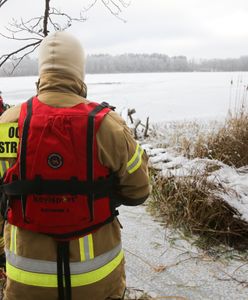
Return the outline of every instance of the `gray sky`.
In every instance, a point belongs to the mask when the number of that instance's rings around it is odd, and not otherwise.
[[[87,21],[80,23],[76,23],[71,27],[70,31],[79,37],[88,54],[101,53],[117,54],[130,52],[135,53],[151,53],[156,52],[171,55],[185,55],[189,58],[215,58],[237,57],[248,54],[248,0],[147,0],[131,0],[129,8],[124,8],[120,16],[125,19],[126,24],[112,16],[100,2],[87,13]],[[0,29],[3,33],[3,28],[12,17],[25,19],[38,15],[43,9],[43,0],[10,0],[0,10]],[[79,8],[88,6],[94,0],[51,0],[51,4],[60,8],[77,17]],[[0,37],[0,55],[16,46],[15,42],[6,40]],[[69,3],[71,7],[67,8]]]

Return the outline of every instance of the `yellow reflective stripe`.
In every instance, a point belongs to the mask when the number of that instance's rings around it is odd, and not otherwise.
[[[18,123],[0,123],[0,157],[3,158],[13,158],[17,157],[17,149],[19,141],[18,134]]]
[[[131,159],[132,160],[129,160],[128,164],[127,162],[127,167],[129,167],[135,160],[137,156],[139,149],[140,145],[137,143],[135,152]]]
[[[134,164],[136,165],[130,170],[129,171],[130,175],[131,174],[137,170],[141,165],[142,161],[142,156],[144,151],[145,150],[141,149],[139,159],[137,163],[138,164]]]
[[[16,255],[17,252],[16,241],[17,232],[17,228],[18,227],[14,226],[14,246],[13,244],[14,248],[13,251]]]
[[[13,234],[13,225],[11,225],[10,236],[10,251],[13,252],[13,236],[12,238]]]
[[[127,164],[127,170],[129,174],[131,174],[137,170],[140,166],[142,162],[142,156],[144,151],[139,144],[137,144],[135,152],[133,156],[129,161]]]
[[[32,272],[25,271],[17,268],[11,265],[7,261],[6,265],[8,277],[13,280],[20,283],[28,285],[44,287],[57,287],[57,275],[36,273]],[[107,276],[114,271],[116,267],[120,264],[124,256],[123,250],[121,250],[119,254],[111,261],[102,267],[96,270],[83,274],[71,275],[71,287],[77,287],[92,284],[101,280]]]
[[[94,252],[93,243],[93,239],[92,234],[89,234],[88,236],[88,240],[89,254],[89,258],[92,259],[94,258]]]
[[[4,173],[6,172],[9,167],[9,162],[5,160],[0,160],[0,177],[3,177]]]
[[[79,238],[79,245],[80,255],[80,259],[81,263],[83,261],[85,261],[85,256],[84,245],[84,241],[83,237],[81,238]]]
[[[15,253],[16,255],[16,235],[17,227],[13,225],[11,225],[11,230],[10,245],[10,251]]]

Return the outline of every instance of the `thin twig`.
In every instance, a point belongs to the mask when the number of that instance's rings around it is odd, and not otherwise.
[[[39,45],[38,43],[33,49],[29,51],[24,53],[21,57],[17,58],[18,62],[14,64],[13,68],[11,72],[12,74],[18,66],[25,57],[34,52]]]
[[[97,2],[99,0],[94,0],[92,4],[90,4],[86,9],[84,6],[83,11],[85,12],[89,11]]]
[[[41,43],[41,39],[40,41],[35,42],[24,46],[8,54],[5,54],[0,57],[0,67],[11,57],[16,54],[19,53],[24,50],[29,48],[40,44]]]
[[[245,285],[246,288],[248,285],[248,281],[240,280],[235,277],[232,275],[228,273],[223,270],[220,270],[228,277],[229,277],[229,279],[227,278],[220,278],[216,277],[217,279],[222,281],[226,281],[235,280],[233,281],[237,282],[242,285]]]
[[[28,38],[18,38],[13,35],[12,36],[8,36],[1,33],[0,34],[1,36],[7,39],[16,40],[23,41],[27,41],[34,40],[41,41],[39,40],[41,39],[32,37]]]
[[[0,0],[0,9],[5,3],[9,0]]]
[[[115,3],[115,5],[114,6],[118,8],[117,11],[119,12],[115,12],[109,5],[109,1],[103,0],[101,0],[101,1],[106,8],[108,9],[111,14],[123,22],[126,23],[126,20],[120,17],[120,14],[122,11],[119,6]],[[113,1],[110,2],[113,3]]]

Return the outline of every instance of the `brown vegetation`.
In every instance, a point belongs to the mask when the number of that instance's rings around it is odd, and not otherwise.
[[[201,133],[194,140],[180,136],[177,148],[189,158],[194,158],[198,157],[212,159],[211,163],[207,166],[204,174],[199,174],[198,170],[193,170],[191,175],[183,176],[173,176],[163,177],[159,171],[151,168],[151,175],[153,186],[152,200],[150,206],[152,211],[160,214],[168,225],[173,228],[180,229],[187,235],[198,234],[198,243],[204,248],[208,248],[221,242],[237,249],[248,249],[248,223],[240,218],[240,213],[223,200],[223,195],[229,195],[238,201],[238,195],[218,181],[208,176],[220,168],[220,165],[213,160],[218,160],[228,165],[236,167],[240,167],[248,165],[248,114],[243,107],[238,114],[237,112],[234,116],[230,114],[224,125],[210,133]]]
[[[206,157],[219,160],[229,165],[237,167],[241,167],[248,164],[248,117],[247,113],[241,112],[240,114],[233,116],[229,117],[224,125],[216,134],[212,134],[207,137],[207,140],[204,144],[201,136],[195,144],[194,157]]]
[[[198,241],[203,248],[208,248],[221,242],[239,249],[248,249],[248,224],[239,218],[240,214],[219,196],[223,193],[227,193],[224,187],[220,184],[209,181],[207,177],[207,173],[204,175],[192,174],[192,176],[180,177],[170,177],[164,178],[155,169],[151,170],[152,175],[153,187],[152,200],[150,204],[151,212],[158,212],[170,227],[182,230],[186,236],[196,234],[201,237]]]

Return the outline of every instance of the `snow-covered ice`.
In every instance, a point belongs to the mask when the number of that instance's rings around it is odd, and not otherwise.
[[[149,215],[146,211],[145,205],[138,207],[121,207],[119,219],[123,226],[122,234],[123,244],[126,260],[127,286],[143,290],[158,297],[169,297],[166,299],[195,300],[248,300],[248,292],[247,283],[241,284],[242,281],[248,282],[248,264],[235,258],[231,259],[217,260],[202,251],[198,250],[187,241],[173,235],[174,240],[170,242],[168,238],[170,231],[166,229]],[[173,296],[176,298],[168,298]]]

